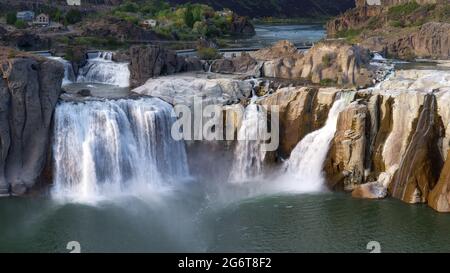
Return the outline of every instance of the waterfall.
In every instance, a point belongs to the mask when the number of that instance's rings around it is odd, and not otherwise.
[[[260,108],[262,107],[255,103],[255,95],[250,104],[246,107],[243,119],[237,135],[238,139],[234,154],[234,159],[230,174],[229,181],[233,183],[242,183],[252,180],[256,180],[263,174],[263,164],[266,153],[261,147],[263,144],[260,137],[262,132],[267,131],[267,113]]]
[[[64,77],[62,85],[64,86],[65,85],[73,83],[76,79],[74,71],[71,63],[68,61],[60,57],[48,56],[46,57],[48,58],[57,61],[63,64],[64,66]]]
[[[76,82],[85,83],[93,83],[108,84],[117,86],[122,87],[129,87],[130,72],[128,67],[128,63],[120,63],[112,61],[112,52],[100,52],[93,56],[90,55],[88,59],[87,64],[80,69],[78,77]]]
[[[322,189],[324,179],[322,171],[324,162],[328,153],[330,144],[335,134],[339,114],[354,98],[354,92],[339,93],[339,98],[334,102],[332,107],[329,112],[327,121],[323,127],[305,136],[296,146],[292,152],[290,157],[286,163],[286,175],[288,180],[290,180],[290,186],[294,188],[293,190],[304,192],[318,191]]]
[[[55,134],[53,148],[55,166],[53,196],[86,201],[128,193],[140,193],[147,190],[167,190],[189,177],[184,142],[176,141],[170,136],[171,126],[174,121],[172,114],[172,106],[158,99],[152,98],[144,98],[136,100],[128,99],[117,100],[74,102],[62,102],[57,106],[55,114]]]

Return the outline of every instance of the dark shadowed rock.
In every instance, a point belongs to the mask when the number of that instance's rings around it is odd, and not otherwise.
[[[426,95],[423,107],[418,120],[416,129],[412,137],[409,145],[391,184],[389,189],[393,197],[400,199],[405,202],[412,203],[426,203],[428,200],[428,194],[435,186],[439,178],[439,174],[443,165],[443,161],[439,152],[438,141],[441,136],[442,128],[437,116],[437,107],[436,98],[432,95]]]
[[[130,82],[132,87],[136,87],[145,83],[148,79],[162,75],[168,75],[181,72],[196,70],[200,70],[204,67],[199,59],[191,57],[187,58],[177,55],[174,51],[166,49],[160,46],[151,46],[135,46],[130,48]]]
[[[25,55],[21,53],[14,53],[11,49],[1,48],[4,54],[0,54],[0,95],[0,144],[0,193],[7,193],[11,188],[11,194],[22,195],[35,185],[41,174],[46,162],[49,142],[49,133],[52,117],[61,89],[61,85],[64,74],[64,67],[58,62],[30,55]]]
[[[83,89],[79,91],[78,90],[77,94],[84,97],[88,97],[91,96],[91,91],[88,89]]]
[[[232,74],[236,73],[241,74],[249,74],[255,76],[259,76],[259,70],[261,67],[258,62],[258,61],[253,58],[247,53],[242,53],[241,56],[234,58],[230,58],[220,59],[213,62],[211,66],[211,72],[228,74]]]

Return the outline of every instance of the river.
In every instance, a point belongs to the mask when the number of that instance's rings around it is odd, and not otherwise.
[[[323,26],[319,24],[301,25],[255,25],[255,35],[251,37],[232,40],[229,41],[231,47],[241,47],[258,48],[270,46],[281,40],[288,40],[298,46],[313,43],[325,37],[326,36],[326,32]]]

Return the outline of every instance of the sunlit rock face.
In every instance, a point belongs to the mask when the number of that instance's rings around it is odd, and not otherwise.
[[[442,160],[437,143],[440,136],[441,130],[439,120],[437,116],[436,101],[435,97],[431,95],[426,95],[419,117],[415,122],[415,128],[412,135],[409,136],[409,143],[400,162],[399,167],[390,185],[390,191],[392,196],[409,203],[423,203],[427,202],[429,192],[435,185],[442,167]]]
[[[450,80],[450,72],[443,70],[402,70],[394,73],[390,78],[373,88],[358,91],[357,96],[358,100],[341,112],[338,121],[337,128],[324,169],[333,188],[352,190],[355,197],[366,198],[380,198],[387,192],[392,196],[409,203],[429,203],[441,210],[445,210],[447,187],[447,179],[442,167],[448,151],[449,119],[448,105]]]
[[[145,84],[133,90],[133,92],[143,95],[147,95],[159,98],[173,105],[179,104],[183,104],[188,106],[192,105],[195,97],[202,99],[203,104],[216,104],[221,105],[238,102],[242,99],[249,98],[251,95],[253,87],[251,81],[243,81],[230,78],[210,79],[192,76],[192,75],[174,76],[161,77],[153,79],[149,79]]]
[[[334,88],[313,88],[301,87],[299,88],[290,87],[280,89],[273,94],[258,100],[258,104],[266,106],[278,106],[280,121],[280,145],[279,152],[282,157],[287,157],[302,138],[307,134],[322,127],[325,123],[328,115],[329,110],[334,101],[336,94],[341,90]]]
[[[347,190],[352,190],[354,186],[361,184],[364,180],[364,162],[365,150],[367,146],[367,142],[366,129],[370,122],[369,113],[367,105],[355,102],[339,114],[336,133],[333,140],[327,160],[326,165],[328,177],[327,181],[332,188],[336,185],[339,187],[343,187]]]
[[[293,44],[285,41],[282,41],[270,48],[253,53],[254,57],[259,60],[264,61],[263,70],[263,75],[269,77],[291,79],[297,79],[301,78],[310,80],[314,83],[320,83],[325,81],[330,82],[344,86],[366,86],[372,84],[374,76],[374,69],[370,65],[370,55],[368,51],[357,46],[350,45],[342,41],[328,41],[319,43],[314,46],[305,54],[299,53]]]
[[[428,205],[434,209],[440,212],[450,212],[450,160],[448,160],[449,156],[447,154],[447,159],[443,168],[441,172],[440,177],[436,185],[430,193],[428,197]]]
[[[369,51],[361,47],[349,44],[341,40],[330,40],[318,43],[305,53],[301,52],[290,41],[281,41],[271,47],[262,49],[236,58],[217,60],[212,65],[212,71],[219,73],[233,73],[282,79],[308,81],[317,84],[332,84],[347,87],[364,87],[372,85],[376,78],[377,67],[370,65],[371,56]]]

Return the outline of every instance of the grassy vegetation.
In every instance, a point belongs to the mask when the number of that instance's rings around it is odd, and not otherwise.
[[[391,20],[398,20],[408,15],[409,15],[421,7],[415,0],[411,2],[400,5],[390,7],[387,14]]]
[[[357,43],[361,34],[366,34],[370,35],[370,31],[383,31],[384,29],[391,30],[392,35],[397,31],[392,29],[416,28],[428,22],[446,22],[450,23],[450,4],[430,4],[420,5],[415,1],[413,1],[408,3],[390,7],[383,13],[379,15],[371,17],[366,21],[354,26],[353,28],[342,30],[335,35],[340,38],[344,38],[351,43]]]
[[[142,21],[148,19],[155,19],[158,25],[152,29],[163,37],[180,39],[181,40],[195,40],[201,37],[217,38],[218,37],[231,34],[231,26],[234,14],[230,11],[218,12],[206,5],[200,4],[185,4],[174,7],[170,7],[165,1],[159,0],[148,0],[137,3],[128,1],[113,10],[109,15],[115,17],[123,19],[138,25]]]
[[[111,49],[122,48],[126,46],[127,46],[127,44],[122,42],[119,42],[118,40],[111,37],[107,38],[93,37],[79,37],[69,38],[66,36],[62,36],[58,38],[58,42],[67,46],[82,46],[93,47],[101,49],[103,48],[107,49]]]
[[[349,43],[356,43],[358,40],[359,35],[362,33],[363,29],[347,29],[349,30],[344,30],[337,33],[337,37],[346,39]]]
[[[213,48],[208,48],[202,47],[204,48],[198,48],[197,53],[198,57],[203,60],[212,60],[219,59],[222,57],[220,53],[217,49]]]
[[[335,80],[331,79],[322,79],[319,84],[322,86],[336,86],[337,82]]]

